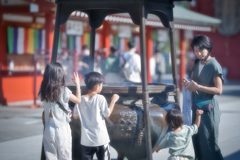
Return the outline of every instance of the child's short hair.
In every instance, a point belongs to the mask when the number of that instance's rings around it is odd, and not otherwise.
[[[100,73],[96,72],[89,72],[89,73],[85,75],[85,77],[84,81],[88,90],[89,90],[93,89],[95,85],[99,85],[99,84],[103,83],[103,77]]]
[[[181,127],[183,125],[184,121],[184,116],[181,111],[176,109],[173,109],[169,111],[168,112],[165,119],[167,123],[170,127],[175,129]]]

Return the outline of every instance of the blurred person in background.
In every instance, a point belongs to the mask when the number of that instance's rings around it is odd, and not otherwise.
[[[123,54],[120,58],[120,67],[123,68],[126,63],[130,64],[130,65],[129,69],[131,73],[127,80],[125,77],[125,81],[128,82],[137,82],[137,83],[141,82],[141,76],[140,78],[141,68],[141,61],[140,57],[136,52],[135,54],[136,50],[135,42],[131,40],[131,41],[128,42],[128,46],[129,50]]]
[[[153,55],[150,59],[150,64],[149,62],[150,68],[150,74],[152,78],[152,82],[155,83],[159,82],[158,81],[158,77],[156,73],[156,61],[154,56]]]
[[[86,45],[85,44],[82,48],[82,57],[80,62],[79,63],[80,68],[81,66],[82,74],[83,79],[86,73],[87,74],[89,71],[89,65],[90,51],[88,46]]]
[[[119,63],[119,56],[118,58],[117,53],[118,49],[114,46],[113,45],[110,49],[110,56],[104,59],[101,64],[101,69],[104,75],[105,82],[121,82],[122,80],[122,79],[119,75],[120,68]]]
[[[157,80],[158,82],[162,82],[162,76],[165,74],[166,70],[166,66],[165,59],[159,48],[157,48],[155,52],[154,56],[156,63],[156,70]]]
[[[194,64],[194,62],[195,58],[196,58],[194,53],[192,52],[191,51],[188,55],[187,69],[187,73],[189,80],[191,77],[192,71],[192,67]]]
[[[58,61],[63,67],[65,73],[66,81],[67,83],[71,82],[72,76],[72,74],[71,74],[73,71],[73,64],[71,63],[72,61],[70,57],[68,52],[66,51],[65,51],[59,56]]]

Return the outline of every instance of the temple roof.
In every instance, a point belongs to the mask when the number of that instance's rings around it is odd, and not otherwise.
[[[198,13],[182,7],[176,5],[173,10],[174,14],[174,21],[183,23],[199,25],[217,25],[221,23],[221,20],[216,18],[211,17],[203,14]]]

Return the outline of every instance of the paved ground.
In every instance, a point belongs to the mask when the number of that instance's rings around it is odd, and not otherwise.
[[[41,118],[42,108],[33,109],[27,108],[23,106],[16,107],[8,107],[0,106],[0,160],[39,160],[40,156],[42,137],[42,133],[43,127],[41,122]],[[240,160],[240,106],[239,108],[240,101],[240,82],[232,82],[223,86],[223,95],[219,96],[220,109],[222,113],[220,127],[219,145],[224,156],[225,160]],[[167,148],[159,153],[153,153],[153,160],[166,160],[169,154]],[[112,160],[116,159],[117,155],[114,149],[112,149]],[[166,78],[165,82],[171,82],[171,80]]]

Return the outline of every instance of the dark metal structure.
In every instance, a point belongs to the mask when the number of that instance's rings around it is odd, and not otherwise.
[[[120,84],[118,83],[114,83],[104,84],[101,93],[106,99],[108,104],[112,101],[111,100],[112,94],[118,94],[120,97],[116,104],[112,113],[110,117],[105,119],[107,129],[110,140],[110,144],[117,152],[117,160],[125,160],[124,156],[129,160],[146,160],[147,156],[147,152],[146,147],[148,142],[147,141],[146,133],[147,129],[146,123],[144,121],[145,116],[142,102],[144,101],[142,96],[143,90],[141,83],[133,83],[129,82]],[[169,127],[165,121],[165,117],[168,111],[172,109],[176,109],[181,110],[177,103],[168,101],[168,93],[175,90],[175,84],[160,84],[148,83],[149,103],[149,117],[152,149],[153,148],[158,145],[169,129]],[[79,120],[72,118],[70,125],[72,132],[72,159],[77,160],[81,159],[82,152],[80,151],[81,146],[79,142],[81,139],[81,124]],[[81,89],[83,96],[89,92],[84,84]],[[73,84],[67,87],[74,93],[76,92],[76,88]],[[72,108],[76,105],[73,103],[69,103],[70,108]]]
[[[140,26],[140,30],[141,62],[142,91],[143,100],[142,100],[144,111],[145,122],[146,126],[147,154],[147,159],[152,160],[152,149],[150,129],[149,114],[149,98],[147,78],[146,63],[146,49],[145,26],[145,22],[149,13],[158,16],[165,28],[169,28],[169,32],[171,47],[171,54],[172,68],[173,80],[176,88],[175,93],[175,100],[179,105],[179,90],[177,80],[176,63],[175,61],[176,59],[174,41],[174,36],[173,13],[174,1],[183,1],[181,0],[56,0],[57,7],[55,25],[54,39],[53,46],[52,57],[51,61],[54,62],[57,58],[57,48],[59,35],[60,25],[64,24],[68,19],[70,15],[73,11],[78,11],[85,12],[89,18],[89,22],[91,29],[90,52],[90,71],[93,70],[95,41],[95,29],[101,26],[106,16],[111,14],[122,13],[129,13],[132,19],[133,23]]]

